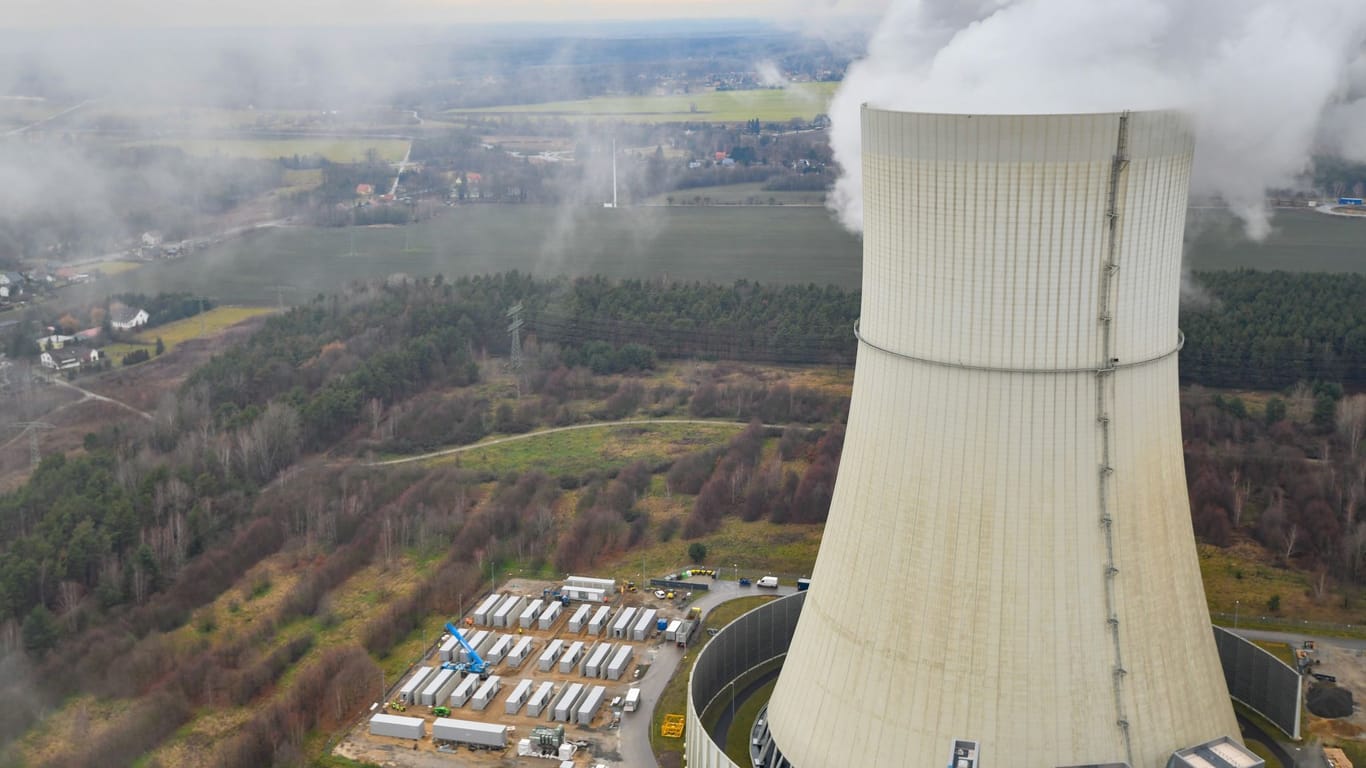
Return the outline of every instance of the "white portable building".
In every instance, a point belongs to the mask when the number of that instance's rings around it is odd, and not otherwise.
[[[531,679],[522,679],[513,690],[505,702],[505,714],[514,715],[518,712],[530,693],[533,682]]]
[[[467,637],[467,641],[472,648],[477,652],[482,654],[494,635],[490,630],[480,630],[471,637]],[[472,660],[469,655],[462,647],[459,653],[460,661],[468,662]]]
[[[675,641],[677,633],[683,621],[674,618],[668,625],[664,634],[664,640],[669,641]]]
[[[593,687],[588,693],[579,707],[577,713],[577,722],[581,725],[590,725],[602,703],[606,693],[606,687],[599,685]]]
[[[485,660],[491,664],[496,664],[504,659],[511,648],[515,635],[500,635],[493,643],[488,652],[485,656]]]
[[[611,638],[627,638],[629,634],[633,619],[636,614],[636,607],[627,607],[622,610],[613,623],[611,629]]]
[[[471,744],[493,748],[504,748],[507,744],[507,728],[499,724],[444,718],[437,718],[433,724],[433,739],[452,742]]]
[[[370,720],[369,731],[371,735],[376,735],[418,740],[422,739],[425,734],[425,721],[421,718],[392,715],[381,713],[373,716]]]
[[[561,658],[559,671],[563,674],[567,674],[573,671],[574,666],[580,658],[584,650],[585,644],[583,641],[575,641],[569,645],[567,650]]]
[[[588,656],[583,666],[583,675],[590,677],[602,677],[606,669],[606,665],[613,646],[609,643],[603,642],[596,646]]]
[[[584,692],[584,683],[572,683],[564,689],[553,707],[552,720],[562,722],[570,722],[577,709],[577,705]]]
[[[436,702],[435,697],[437,693],[446,683],[455,674],[453,670],[442,669],[429,681],[421,691],[418,698],[418,704],[428,706],[434,706]]]
[[[479,689],[475,693],[471,701],[471,708],[477,711],[486,709],[498,693],[501,688],[501,678],[496,675],[489,677]]]
[[[417,669],[414,673],[404,684],[400,689],[399,699],[403,704],[412,705],[417,703],[417,697],[423,682],[430,676],[434,668],[430,666],[424,666]]]
[[[596,612],[588,624],[588,634],[595,636],[601,635],[607,625],[611,612],[610,606],[605,605],[598,608]]]
[[[586,587],[579,587],[567,586],[562,589],[562,595],[572,600],[577,601],[599,603],[606,602],[608,598],[609,593],[601,589]]]
[[[553,624],[563,610],[563,605],[559,602],[553,602],[540,614],[539,621],[539,628],[543,630],[548,630]]]
[[[629,666],[633,655],[633,648],[629,645],[623,644],[618,649],[606,667],[606,677],[610,680],[620,680]]]
[[[521,612],[519,618],[519,626],[523,628],[530,628],[544,607],[546,600],[538,598],[531,601]]]
[[[506,663],[514,669],[519,667],[525,662],[531,651],[534,639],[530,636],[523,636],[513,647],[507,656]]]
[[[554,690],[552,681],[544,681],[531,696],[528,700],[527,705],[527,715],[533,717],[539,717],[544,711],[552,699]]]
[[[569,621],[568,626],[569,631],[573,633],[578,633],[582,632],[586,625],[591,611],[591,606],[585,603],[579,606],[572,615]]]
[[[632,639],[639,641],[643,641],[654,631],[657,618],[657,609],[645,609],[639,614],[632,631]]]
[[[499,593],[493,593],[486,597],[478,606],[472,614],[472,618],[477,625],[488,625],[493,612],[505,597],[505,596]]]
[[[458,640],[454,635],[448,635],[440,648],[440,657],[441,661],[446,662],[452,661],[453,654],[457,653],[460,648]]]
[[[445,704],[450,698],[453,692],[460,683],[462,679],[458,672],[451,675],[446,681],[435,693],[433,697],[432,706]]]
[[[496,627],[510,627],[516,619],[525,603],[525,597],[518,595],[511,595],[501,603],[492,615],[490,623]]]
[[[455,688],[452,692],[449,699],[449,705],[453,708],[463,707],[468,702],[479,683],[479,674],[470,673]]]
[[[551,671],[564,646],[564,640],[556,639],[549,643],[540,656],[538,660],[538,666],[541,671]]]

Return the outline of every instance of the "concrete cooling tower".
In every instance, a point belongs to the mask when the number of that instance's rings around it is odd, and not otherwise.
[[[1179,281],[1193,142],[1191,126],[1179,113],[985,116],[898,113],[865,107],[863,112],[864,260],[858,360],[840,471],[815,571],[767,713],[771,736],[786,762],[797,768],[868,766],[1047,768],[1127,763],[1135,768],[1164,768],[1177,750],[1239,737],[1203,597],[1184,478],[1177,377]]]

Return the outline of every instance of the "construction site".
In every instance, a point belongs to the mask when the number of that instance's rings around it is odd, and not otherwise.
[[[335,754],[385,765],[533,765],[589,768],[624,764],[617,732],[635,716],[643,719],[638,728],[648,728],[649,708],[642,705],[641,681],[662,649],[681,650],[699,634],[700,610],[693,604],[689,581],[679,581],[677,588],[638,590],[634,583],[571,575],[562,582],[515,580],[482,597],[466,615],[452,618],[424,656],[387,690],[384,702],[377,702],[338,745]],[[675,574],[683,580],[711,572]]]

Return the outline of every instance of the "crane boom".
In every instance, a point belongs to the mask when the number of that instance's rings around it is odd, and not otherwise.
[[[469,662],[444,665],[457,671],[466,671],[482,675],[487,672],[487,664],[478,653],[468,642],[461,631],[450,622],[446,622],[445,628],[458,642],[468,655]]]

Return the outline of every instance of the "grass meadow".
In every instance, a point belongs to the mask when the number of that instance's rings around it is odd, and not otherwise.
[[[451,116],[482,113],[554,116],[572,118],[628,118],[634,122],[739,122],[757,118],[764,122],[782,122],[795,118],[809,119],[826,112],[838,83],[794,83],[784,88],[730,91],[711,90],[685,94],[637,96],[608,96],[579,100],[499,106],[475,109],[451,110],[444,114]]]

